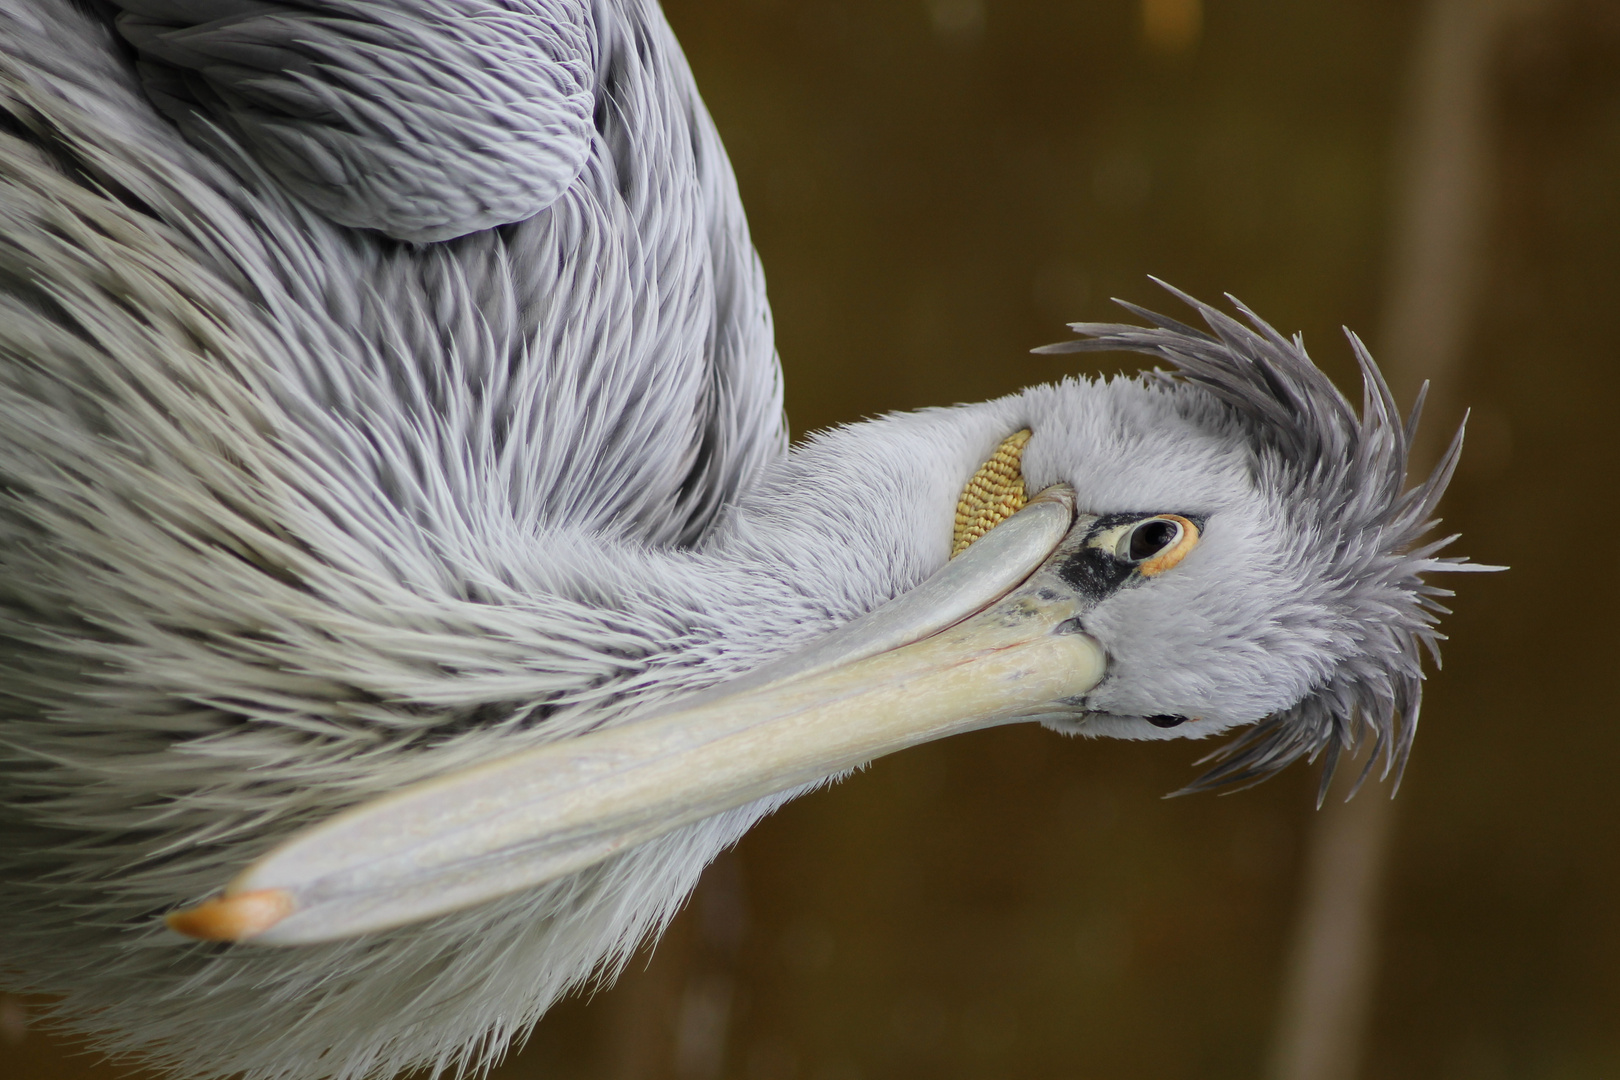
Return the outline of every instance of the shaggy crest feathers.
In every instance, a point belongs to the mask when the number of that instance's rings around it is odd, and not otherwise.
[[[1448,612],[1440,600],[1452,593],[1422,580],[1425,573],[1500,570],[1439,554],[1456,536],[1419,544],[1437,522],[1432,516],[1459,460],[1465,431],[1461,426],[1426,480],[1405,490],[1408,461],[1427,389],[1426,384],[1404,423],[1382,373],[1359,337],[1347,332],[1363,378],[1361,415],[1310,359],[1299,336],[1290,341],[1233,297],[1251,327],[1160,281],[1205,320],[1207,332],[1122,300],[1121,305],[1154,325],[1075,323],[1069,327],[1086,339],[1040,347],[1040,354],[1129,350],[1157,357],[1175,366],[1158,378],[1195,384],[1215,396],[1243,426],[1264,479],[1259,486],[1279,494],[1296,526],[1288,534],[1300,538],[1299,563],[1314,564],[1318,590],[1343,621],[1365,635],[1339,659],[1330,677],[1292,707],[1266,717],[1206,759],[1216,765],[1177,794],[1257,783],[1302,757],[1325,759],[1317,800],[1324,798],[1340,756],[1371,745],[1358,787],[1379,760],[1399,784],[1418,724],[1422,685],[1420,647],[1439,661],[1438,617]]]

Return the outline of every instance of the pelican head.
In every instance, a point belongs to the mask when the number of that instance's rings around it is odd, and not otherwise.
[[[1108,383],[1067,383],[1050,391],[1052,439],[1036,445],[1029,465],[1038,482],[1057,474],[1073,485],[1080,503],[1098,507],[1183,506],[1204,522],[1198,548],[1153,587],[1117,590],[1088,616],[1086,629],[1106,645],[1110,675],[1088,696],[1088,714],[1064,727],[1080,732],[1131,738],[1199,737],[1246,725],[1244,736],[1215,755],[1219,763],[1192,787],[1259,781],[1299,758],[1326,754],[1323,792],[1339,754],[1371,743],[1369,762],[1400,778],[1415,733],[1421,697],[1420,646],[1438,658],[1437,619],[1448,591],[1424,582],[1427,572],[1487,569],[1439,554],[1455,537],[1420,543],[1462,450],[1462,429],[1424,482],[1406,489],[1407,465],[1422,406],[1421,394],[1404,423],[1386,382],[1360,338],[1348,335],[1364,381],[1361,416],[1310,361],[1299,338],[1287,339],[1244,307],[1250,327],[1178,292],[1207,322],[1208,333],[1128,304],[1153,325],[1072,324],[1083,339],[1038,349],[1042,354],[1129,349],[1167,361],[1175,371]],[[1090,407],[1087,398],[1109,397],[1107,408]]]

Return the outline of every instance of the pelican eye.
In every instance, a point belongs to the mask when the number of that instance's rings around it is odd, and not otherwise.
[[[1198,526],[1184,516],[1165,514],[1145,519],[1137,523],[1121,536],[1116,545],[1115,554],[1121,559],[1136,564],[1140,573],[1146,576],[1154,576],[1176,566],[1198,542],[1200,535]]]
[[[1188,718],[1183,716],[1173,715],[1157,715],[1144,718],[1151,724],[1160,728],[1173,728],[1186,722]]]
[[[1173,545],[1180,537],[1183,530],[1179,523],[1167,518],[1160,517],[1149,519],[1138,524],[1120,538],[1116,551],[1119,556],[1133,562],[1144,562]]]

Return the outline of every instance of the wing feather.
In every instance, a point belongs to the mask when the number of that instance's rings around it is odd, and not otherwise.
[[[118,29],[139,54],[141,80],[151,99],[192,137],[206,143],[223,130],[308,205],[338,224],[376,229],[399,240],[436,241],[527,219],[551,205],[578,176],[589,155],[592,136],[594,45],[585,4],[577,0],[421,0],[387,4],[357,0],[279,3],[240,0],[119,0]]]

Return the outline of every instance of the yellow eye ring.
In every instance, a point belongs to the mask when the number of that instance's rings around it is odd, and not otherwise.
[[[1141,562],[1137,568],[1143,576],[1153,577],[1177,566],[1198,543],[1201,535],[1197,525],[1187,518],[1172,514],[1155,515],[1154,520],[1171,522],[1179,526],[1179,535],[1175,541],[1151,557]]]

